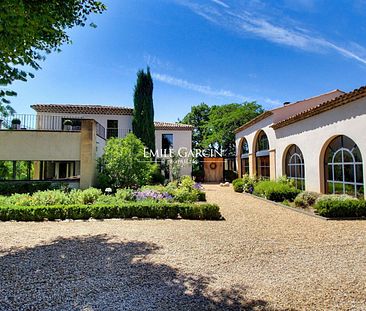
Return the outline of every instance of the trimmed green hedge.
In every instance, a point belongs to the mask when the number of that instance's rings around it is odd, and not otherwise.
[[[202,220],[218,220],[222,218],[218,206],[214,204],[201,204],[179,203],[153,203],[134,202],[115,205],[87,205],[45,206],[20,206],[0,207],[0,221],[7,221],[11,220],[22,221],[42,221],[45,219],[51,220],[62,219],[86,219],[93,218],[97,219],[120,218],[130,218],[134,217],[145,218],[165,218],[176,219],[180,215],[183,219]]]
[[[265,198],[272,201],[278,202],[282,202],[286,200],[293,201],[300,192],[301,191],[286,183],[273,181],[261,181],[256,184],[254,188],[254,194]]]
[[[317,201],[314,207],[318,214],[325,217],[334,218],[360,217],[366,217],[366,200],[360,200],[352,198],[342,198],[340,195],[338,199],[334,196],[321,196]]]
[[[31,194],[36,192],[39,191],[44,191],[49,189],[52,187],[52,183],[47,181],[43,182],[24,182],[18,181],[20,182],[0,182],[0,195],[9,195],[17,193],[20,194],[27,193]]]
[[[242,178],[238,178],[234,180],[233,179],[232,183],[234,191],[237,192],[242,193],[244,190],[244,182]]]

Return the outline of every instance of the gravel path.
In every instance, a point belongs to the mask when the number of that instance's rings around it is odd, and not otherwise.
[[[366,221],[325,221],[282,208],[245,195],[234,193],[231,188],[221,188],[215,185],[206,185],[208,201],[218,203],[226,220],[218,222],[175,220],[122,220],[28,223],[9,222],[0,224],[0,310],[216,310],[366,310]]]

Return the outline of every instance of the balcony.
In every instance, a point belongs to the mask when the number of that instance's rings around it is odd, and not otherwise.
[[[60,131],[79,132],[81,129],[81,120],[93,118],[90,115],[90,118],[80,117],[76,115],[45,115],[23,114],[15,114],[15,115],[6,117],[0,116],[0,130],[22,130],[45,131]],[[132,131],[128,128],[111,128],[105,129],[105,127],[96,121],[96,135],[103,139],[107,139],[113,137],[123,138]],[[12,120],[18,120],[15,122]]]

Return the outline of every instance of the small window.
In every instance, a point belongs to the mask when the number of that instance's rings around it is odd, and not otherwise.
[[[162,149],[164,153],[169,153],[169,150],[172,149],[173,149],[173,134],[162,134]]]
[[[111,138],[112,137],[118,137],[118,120],[107,120],[107,139]]]

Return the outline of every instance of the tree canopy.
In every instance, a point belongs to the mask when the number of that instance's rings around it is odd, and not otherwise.
[[[29,78],[33,78],[34,74],[28,70],[36,70],[40,69],[40,61],[45,60],[45,55],[55,51],[60,51],[61,44],[72,43],[66,30],[75,26],[85,26],[87,19],[90,14],[99,14],[106,10],[106,6],[102,2],[93,0],[49,0],[45,1],[37,0],[0,0],[0,86],[7,86],[12,84],[15,80],[25,81]],[[10,104],[9,96],[15,96],[16,92],[12,91],[7,88],[0,88],[0,101],[5,104]],[[94,27],[93,23],[89,24]]]
[[[201,104],[197,106],[193,106],[190,113],[185,116],[182,121],[184,123],[190,124],[197,127],[193,134],[194,145],[200,148],[211,148],[224,151],[226,156],[235,156],[235,135],[234,130],[263,112],[264,111],[261,105],[254,102],[245,102],[241,104],[234,103],[223,105],[215,105],[210,107],[205,104]]]
[[[206,125],[209,120],[209,116],[211,111],[211,109],[206,103],[202,103],[198,105],[191,107],[191,111],[181,120],[181,123],[188,124],[194,126],[194,129],[192,135],[192,147],[195,149],[204,149],[203,142],[204,138],[206,134]]]
[[[143,70],[139,70],[137,74],[137,80],[134,91],[134,108],[132,124],[134,134],[142,141],[145,146],[151,150],[155,151],[155,133],[154,118],[153,95],[153,81],[151,76],[149,67],[148,66],[146,74]]]

